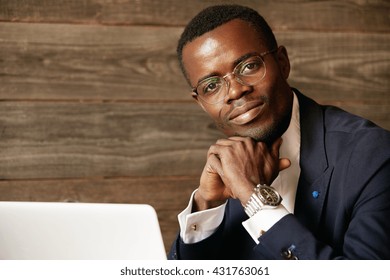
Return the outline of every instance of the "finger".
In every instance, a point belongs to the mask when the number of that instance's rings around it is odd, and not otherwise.
[[[211,154],[208,159],[207,164],[209,169],[210,167],[214,174],[215,173],[219,173],[217,174],[221,177],[223,177],[224,174],[221,162],[218,157],[214,154]]]
[[[247,137],[233,136],[226,139],[221,139],[217,140],[216,144],[219,145],[225,146],[229,146],[233,145],[238,142],[243,142],[249,144],[253,144],[254,142],[253,138]]]
[[[283,139],[282,138],[278,138],[273,144],[272,142],[271,151],[272,155],[275,157],[279,157],[279,151],[281,146],[283,142]]]
[[[246,137],[235,136],[227,138],[235,143],[239,142],[243,143],[248,147],[255,146],[257,142],[252,138],[250,137]]]
[[[281,171],[285,169],[286,169],[291,166],[291,161],[289,159],[285,158],[281,158],[280,160],[279,158],[279,171]]]
[[[245,137],[233,136],[234,137],[230,137],[227,139],[221,139],[217,140],[216,144],[213,145],[215,145],[225,147],[229,146],[233,146],[239,143],[244,143],[244,146],[249,147],[255,146],[254,145],[255,143],[253,139],[249,137]],[[219,151],[218,147],[214,147],[214,151]]]
[[[231,141],[226,139],[222,139],[217,141],[217,144],[211,145],[208,151],[208,157],[213,154],[217,156],[219,158],[221,158],[221,156],[224,152],[229,151],[229,147],[232,147],[236,142]]]
[[[240,142],[247,141],[248,139],[252,140],[253,139],[249,137],[234,136],[227,138],[233,141],[242,141]]]
[[[227,146],[233,145],[232,144],[236,141],[234,141],[230,139],[220,139],[216,141],[216,145]]]
[[[274,157],[279,157],[279,151],[281,146],[283,142],[283,140],[282,138],[278,138],[272,145],[271,150],[272,148],[271,152]],[[285,158],[281,158],[280,160],[279,158],[279,171],[286,169],[291,166],[291,162],[289,159]]]
[[[224,147],[227,147],[232,145],[232,141],[228,139],[220,139],[218,140],[217,140],[216,144],[211,145],[209,148],[207,156],[209,157],[212,153],[213,154],[217,155],[218,158],[220,153],[221,153],[221,149]]]
[[[214,155],[218,157],[219,159],[219,155],[221,152],[221,147],[223,146],[215,144],[210,146],[207,154],[207,158],[210,158],[210,156]]]

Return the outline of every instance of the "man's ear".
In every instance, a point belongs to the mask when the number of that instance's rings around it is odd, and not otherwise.
[[[277,51],[277,57],[280,70],[284,79],[287,80],[288,76],[289,78],[290,68],[290,62],[288,56],[287,49],[283,46],[279,46],[278,50]]]

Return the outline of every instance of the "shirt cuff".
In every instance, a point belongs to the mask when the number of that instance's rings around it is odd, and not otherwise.
[[[197,190],[192,193],[188,207],[182,211],[178,216],[179,223],[180,227],[180,235],[184,243],[189,244],[199,242],[205,239],[213,234],[222,222],[224,215],[224,213],[227,202],[217,207],[210,209],[193,213],[191,213],[194,195]]]
[[[275,224],[281,219],[289,213],[281,203],[277,208],[267,209],[263,209],[259,211],[254,215],[247,220],[242,223],[242,224],[246,230],[257,244],[259,244],[259,237],[271,228]]]

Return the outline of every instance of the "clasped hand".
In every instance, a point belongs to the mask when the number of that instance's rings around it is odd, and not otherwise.
[[[229,198],[239,199],[244,206],[253,192],[253,187],[260,183],[270,185],[277,176],[281,170],[288,168],[291,163],[287,158],[279,159],[279,151],[282,141],[280,137],[270,146],[262,142],[257,142],[248,137],[231,137],[227,139],[220,139],[213,145],[209,149],[206,163],[201,176],[199,189],[195,194],[194,212],[211,208],[221,205]]]

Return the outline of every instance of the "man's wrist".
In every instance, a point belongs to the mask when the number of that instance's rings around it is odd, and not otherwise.
[[[204,200],[200,194],[198,189],[194,194],[192,208],[192,213],[209,209],[215,208],[219,206],[224,204],[226,201],[227,200],[221,201],[208,201]]]
[[[258,184],[254,189],[248,201],[244,206],[245,213],[250,217],[254,216],[257,213],[263,209],[269,209],[276,208],[281,203],[282,199],[278,192],[274,188],[270,186]]]
[[[255,191],[253,191],[253,192],[247,203],[246,203],[244,207],[245,213],[249,216],[247,217],[251,217],[253,216],[262,209],[263,206]]]

